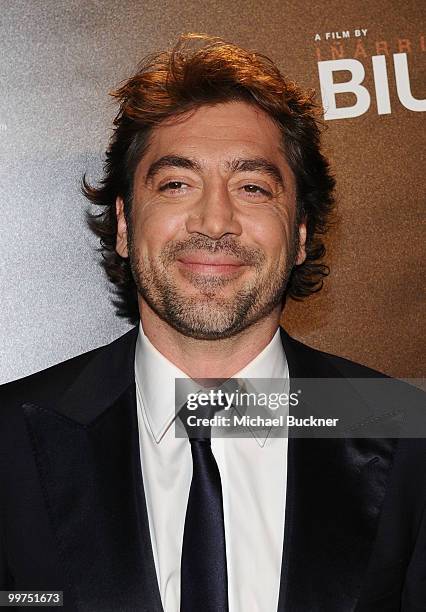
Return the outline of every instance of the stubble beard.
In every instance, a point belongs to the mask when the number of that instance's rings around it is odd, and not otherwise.
[[[188,240],[171,242],[163,249],[158,258],[142,257],[134,241],[133,236],[129,232],[128,249],[131,269],[138,293],[154,312],[164,321],[176,330],[186,336],[202,340],[217,340],[229,338],[241,332],[268,315],[282,303],[289,277],[295,262],[298,244],[294,231],[288,255],[279,267],[273,265],[267,266],[267,259],[263,250],[241,246],[234,238],[226,238],[216,241],[202,235],[190,237]],[[186,274],[190,284],[197,289],[197,295],[186,295],[173,278],[170,268],[182,254],[189,251],[214,252],[219,252],[236,257],[244,264],[252,267],[255,271],[245,287],[238,289],[231,297],[224,297],[220,289],[233,281],[218,275]]]

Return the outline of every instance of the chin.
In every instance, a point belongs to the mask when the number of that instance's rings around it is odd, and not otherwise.
[[[184,324],[168,321],[169,325],[175,328],[181,334],[194,339],[210,341],[227,339],[238,334],[242,329],[232,327],[223,329],[219,328],[214,329],[210,328],[200,328],[190,327]]]
[[[169,308],[162,312],[157,310],[157,314],[170,326],[183,335],[200,340],[218,340],[232,337],[250,325],[250,321],[235,316],[235,310],[228,306],[226,310],[212,307],[212,303],[215,296],[201,295],[195,297],[195,304],[187,305],[182,304],[177,308]],[[200,306],[204,308],[203,316],[200,317]]]

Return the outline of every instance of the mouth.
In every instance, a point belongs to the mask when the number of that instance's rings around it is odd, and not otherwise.
[[[236,275],[245,269],[248,265],[235,258],[224,254],[218,254],[201,253],[182,256],[177,259],[178,266],[182,271],[215,276],[231,276]]]

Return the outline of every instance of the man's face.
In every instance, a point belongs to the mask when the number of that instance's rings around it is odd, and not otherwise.
[[[305,225],[296,226],[296,201],[295,178],[284,157],[280,130],[263,111],[244,102],[231,102],[201,107],[192,113],[163,123],[154,129],[148,149],[136,170],[130,228],[126,226],[121,198],[117,199],[118,234],[117,251],[123,258],[128,256],[139,294],[141,311],[148,306],[171,326],[185,335],[201,339],[214,339],[230,337],[272,313],[279,313],[288,277],[292,267],[305,261]]]

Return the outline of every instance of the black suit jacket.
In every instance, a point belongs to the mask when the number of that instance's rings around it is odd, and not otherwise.
[[[161,612],[162,608],[154,565],[140,463],[134,375],[134,355],[137,332],[136,327],[112,343],[0,388],[0,589],[25,590],[63,590],[65,612]],[[426,610],[426,449],[425,440],[363,439],[290,439],[288,449],[288,474],[285,530],[278,612],[418,612]],[[282,329],[282,337],[291,377],[366,378],[377,374],[355,363],[314,350],[292,339]]]

